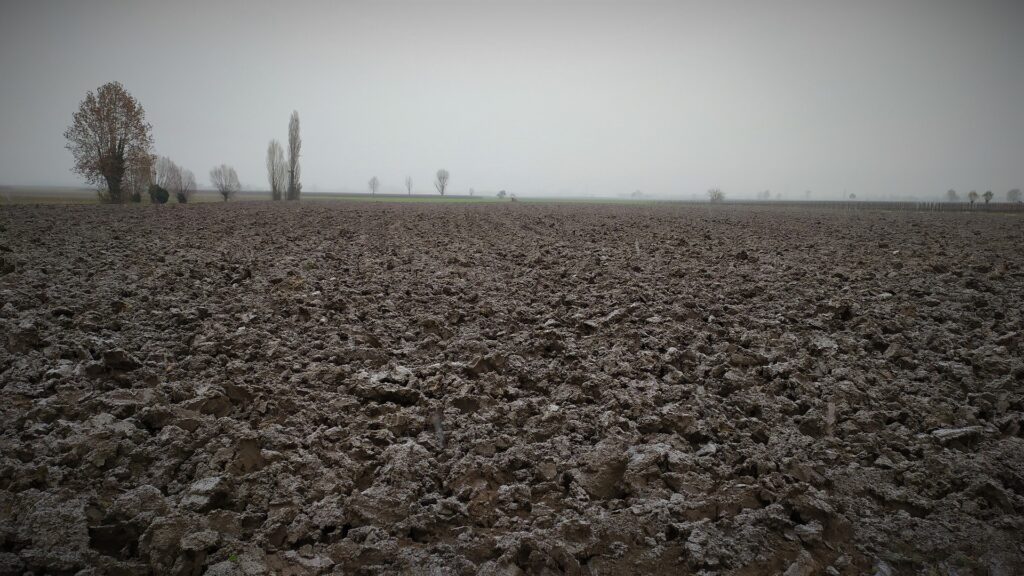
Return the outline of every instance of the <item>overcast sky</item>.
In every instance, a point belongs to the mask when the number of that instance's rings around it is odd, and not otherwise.
[[[1024,185],[1024,0],[825,0],[626,2],[547,1],[395,2],[2,0],[0,11],[0,184],[78,185],[62,134],[84,94],[111,80],[119,80],[141,101],[154,128],[155,151],[194,171],[203,186],[213,165],[231,163],[247,187],[266,189],[264,154],[270,138],[286,140],[289,113],[297,109],[302,120],[304,189],[363,191],[370,176],[379,176],[383,191],[401,191],[406,175],[425,193],[437,168],[448,168],[454,192],[507,190],[525,194],[619,194],[638,189],[652,195],[690,196],[715,185],[738,198],[767,188],[797,198],[808,188],[818,196],[906,194],[940,196],[947,188],[1004,191]]]

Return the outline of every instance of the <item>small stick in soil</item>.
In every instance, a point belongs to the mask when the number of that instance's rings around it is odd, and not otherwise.
[[[431,415],[431,421],[434,427],[438,446],[442,451],[445,447],[445,441],[443,427],[443,414],[441,408],[436,408]]]

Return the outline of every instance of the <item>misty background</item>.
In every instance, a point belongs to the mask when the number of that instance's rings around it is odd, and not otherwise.
[[[915,197],[941,199],[946,189],[994,191],[1000,200],[1007,189],[1024,186],[1024,2],[941,0],[650,2],[426,2],[253,2],[45,0],[0,3],[0,185],[81,185],[62,135],[85,92],[117,79],[142,103],[153,126],[156,154],[170,156],[208,186],[208,169],[223,162],[235,166],[246,189],[268,189],[264,160],[269,139],[286,140],[289,113],[298,109],[302,122],[304,191],[366,191],[369,177],[380,177],[382,192],[404,192],[404,177],[412,176],[416,193],[434,192],[431,181],[438,167],[451,171],[451,193],[508,191],[524,195],[616,195],[641,190],[648,196],[699,197],[710,187],[721,187],[729,197],[749,197],[766,188],[787,198],[842,198]]]

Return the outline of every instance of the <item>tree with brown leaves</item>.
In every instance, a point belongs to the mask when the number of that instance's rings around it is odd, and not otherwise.
[[[151,125],[145,121],[144,108],[119,82],[112,82],[99,87],[95,93],[89,91],[73,116],[73,121],[64,134],[67,141],[66,148],[72,152],[75,162],[73,171],[83,176],[90,185],[105,186],[105,198],[112,203],[123,203],[130,197],[123,188],[126,172],[149,157],[153,142]]]

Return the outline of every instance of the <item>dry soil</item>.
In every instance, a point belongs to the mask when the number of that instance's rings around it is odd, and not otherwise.
[[[1024,324],[1024,236],[1021,216],[690,206],[239,203],[180,207],[18,206],[0,210],[0,574],[597,574],[1024,574]]]

